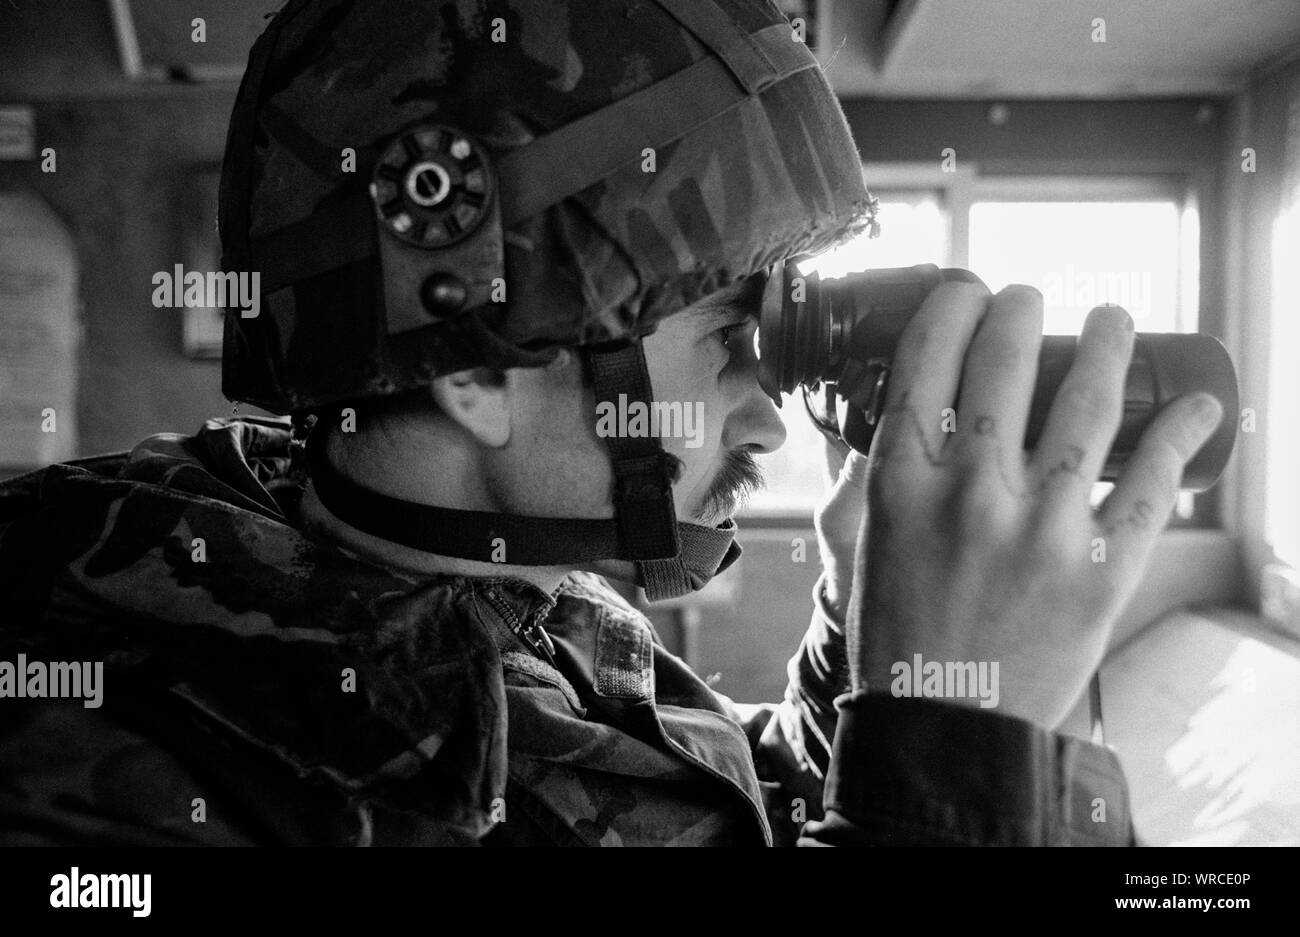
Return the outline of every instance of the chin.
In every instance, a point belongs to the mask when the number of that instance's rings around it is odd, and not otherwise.
[[[694,512],[685,522],[707,527],[716,527],[731,519],[735,512],[735,505],[730,505],[726,507],[710,511],[704,511]]]

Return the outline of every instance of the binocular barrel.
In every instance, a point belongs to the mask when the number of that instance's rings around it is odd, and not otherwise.
[[[866,451],[872,432],[863,432],[864,422],[873,426],[887,392],[887,370],[905,326],[933,289],[946,280],[979,281],[967,270],[942,270],[933,265],[867,271],[824,281],[815,274],[801,275],[794,263],[786,263],[783,276],[772,276],[765,293],[759,333],[760,384],[775,401],[800,385],[833,384],[837,395],[851,404],[852,418],[841,422],[841,435],[851,446]],[[1197,492],[1212,486],[1222,472],[1235,444],[1238,397],[1236,373],[1228,353],[1214,337],[1197,334],[1137,333],[1126,378],[1121,423],[1105,463],[1102,480],[1115,481],[1154,416],[1175,397],[1197,391],[1210,392],[1223,404],[1223,419],[1214,434],[1186,466],[1181,487]],[[1043,336],[1024,446],[1031,450],[1038,442],[1057,392],[1074,360],[1077,338],[1067,335]]]

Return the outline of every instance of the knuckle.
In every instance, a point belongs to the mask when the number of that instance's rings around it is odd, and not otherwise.
[[[982,369],[998,372],[1018,369],[1024,362],[1026,357],[1024,349],[1016,343],[1005,339],[994,339],[990,338],[972,347],[971,356],[972,364]]]
[[[951,489],[943,505],[943,512],[948,526],[965,538],[975,538],[999,529],[1003,510],[1002,500],[992,472],[977,466],[962,475],[960,482]]]
[[[1027,580],[1041,581],[1046,575],[1058,575],[1062,570],[1071,569],[1074,565],[1067,549],[1065,549],[1059,537],[1051,536],[1039,529],[1023,543],[1018,567],[1022,576]]]
[[[1068,533],[1069,528],[1040,513],[1026,531],[1023,538],[1026,553],[1025,560],[1027,573],[1040,573],[1044,570],[1063,570],[1076,568],[1081,548],[1089,546],[1089,541],[1079,541]]]
[[[1057,402],[1067,414],[1092,422],[1109,418],[1115,409],[1112,394],[1108,391],[1096,380],[1075,380],[1067,383],[1058,391]]]

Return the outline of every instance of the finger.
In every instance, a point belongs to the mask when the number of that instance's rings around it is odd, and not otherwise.
[[[837,523],[845,519],[850,519],[856,531],[857,513],[864,510],[866,503],[867,457],[855,451],[851,451],[840,471],[825,503],[823,522],[828,525]],[[851,535],[854,531],[847,531],[846,536]]]
[[[1146,429],[1110,494],[1100,508],[1097,520],[1114,546],[1137,559],[1143,558],[1172,510],[1178,494],[1185,466],[1216,430],[1223,416],[1223,406],[1211,394],[1201,393],[1177,398],[1163,409]]]
[[[1134,339],[1132,318],[1119,306],[1099,306],[1090,311],[1078,341],[1073,362],[1052,403],[1039,443],[1030,463],[1030,472],[1041,482],[1064,484],[1085,498],[1100,474],[1107,454],[1122,419],[1125,382]]]
[[[972,340],[964,362],[957,410],[956,431],[946,445],[961,459],[979,458],[991,442],[1000,452],[1004,467],[1019,470],[1023,463],[1023,443],[1037,371],[1043,320],[1043,296],[1033,287],[1012,285],[995,295]]]
[[[986,311],[990,294],[982,283],[944,282],[931,292],[903,331],[893,360],[885,406],[872,448],[883,457],[894,454],[937,461],[943,435],[943,411],[955,402],[962,365],[970,339]]]
[[[829,490],[834,487],[845,464],[847,455],[852,451],[848,445],[835,440],[823,434],[823,460],[825,489]]]
[[[857,504],[863,500],[866,486],[868,460],[866,456],[854,450],[850,450],[850,454],[845,460],[838,474],[829,499],[833,503],[850,502]]]
[[[829,575],[827,587],[833,603],[847,595],[853,578],[852,567],[861,526],[867,516],[866,471],[867,457],[854,451],[847,459],[829,496],[815,516],[815,520],[823,562]]]
[[[842,489],[855,490],[861,490],[865,488],[867,474],[868,460],[866,456],[854,450],[850,450],[850,454],[845,460],[840,472],[837,486]]]

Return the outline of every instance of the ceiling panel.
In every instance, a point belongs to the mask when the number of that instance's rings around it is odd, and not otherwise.
[[[841,94],[910,97],[1057,97],[1227,94],[1239,90],[1253,69],[1300,44],[1300,0],[904,0],[891,6],[898,30],[881,61],[879,13],[883,0],[827,0],[823,6],[822,58],[834,86]],[[1104,20],[1104,42],[1094,41],[1096,19]]]
[[[206,80],[237,78],[242,74],[252,43],[266,26],[265,16],[282,5],[276,0],[187,0],[183,5],[170,0],[107,0],[117,33],[119,52],[125,72],[132,77]]]

